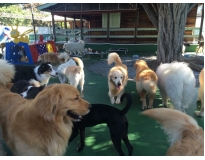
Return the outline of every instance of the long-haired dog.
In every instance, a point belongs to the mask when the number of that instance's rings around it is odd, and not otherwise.
[[[188,108],[194,97],[195,84],[196,80],[192,70],[189,68],[187,63],[179,62],[171,62],[173,63],[168,63],[162,64],[157,68],[156,73],[158,77],[158,87],[160,91],[162,99],[162,103],[164,107],[167,107],[167,102],[169,97],[171,101],[171,102],[174,106],[174,108],[183,112],[185,112],[185,109]]]
[[[136,84],[136,88],[141,98],[142,104],[142,109],[144,110],[148,108],[153,108],[153,103],[156,93],[157,88],[157,84],[158,78],[155,72],[148,67],[147,63],[143,60],[137,60],[134,65],[134,67],[136,70],[136,78],[135,76]],[[146,95],[148,92],[149,100],[149,104],[147,108],[146,99]]]
[[[11,82],[14,83],[20,80],[25,80],[30,81],[31,79],[35,79],[35,80],[40,82],[41,85],[47,85],[51,77],[56,77],[57,72],[53,69],[53,67],[50,62],[46,62],[36,66],[20,65],[14,65],[15,69],[15,75],[12,80]]]
[[[53,65],[56,65],[64,63],[66,61],[63,59],[57,57],[61,54],[55,53],[50,52],[48,53],[44,53],[38,56],[37,62],[46,63],[44,62],[49,62]]]
[[[142,114],[150,117],[154,119],[159,122],[162,126],[165,132],[169,137],[170,147],[167,151],[166,155],[169,156],[204,156],[204,132],[202,128],[198,125],[197,121],[190,116],[180,111],[172,109],[166,108],[157,108],[153,109],[142,112]]]
[[[39,85],[41,84],[37,81],[33,79],[29,81],[24,80],[20,80],[14,83],[13,84],[11,88],[10,89],[11,92],[20,94],[22,96],[27,99],[31,99],[35,98],[37,94],[45,88],[45,85]],[[7,88],[9,88],[8,85],[9,84],[6,84]]]
[[[11,91],[6,88],[5,84],[11,81],[14,75],[15,70],[13,65],[9,64],[4,60],[0,60],[0,121],[2,129],[3,137],[5,141],[8,146],[12,151],[14,155],[21,155],[25,156],[32,155],[45,156],[62,155],[65,153],[72,130],[72,121],[76,121],[82,118],[82,116],[88,113],[90,109],[91,105],[86,101],[81,98],[79,93],[77,89],[70,85],[66,84],[54,84],[48,86],[36,96],[36,98],[32,100],[28,100],[24,98],[18,94],[10,92]]]
[[[108,94],[110,98],[111,103],[114,104],[114,103],[119,104],[120,102],[120,98],[124,92],[124,90],[128,80],[128,74],[127,67],[126,65],[122,63],[121,59],[117,53],[113,52],[114,53],[109,53],[107,61],[108,61],[108,65],[112,64],[114,61],[115,65],[115,66],[111,68],[108,74],[108,84],[109,90]],[[117,97],[116,100],[115,102],[115,97]]]
[[[81,59],[77,57],[72,57],[71,59],[70,54],[69,56],[66,52],[66,54],[63,54],[59,57],[62,58],[68,58],[68,60],[64,63],[60,65],[59,66],[57,70],[59,81],[62,83],[67,83],[68,81],[67,77],[66,76],[66,70],[68,66],[80,66],[83,70],[84,66],[84,65]]]
[[[70,85],[74,86],[76,89],[79,84],[80,86],[80,91],[82,99],[84,96],[84,90],[85,76],[84,71],[82,67],[83,66],[68,66],[65,72],[65,74],[68,80]]]
[[[202,116],[203,118],[204,114],[204,69],[202,69],[199,75],[199,82],[200,86],[198,92],[198,98],[201,102],[201,110],[199,111],[195,111],[195,114],[198,116]]]

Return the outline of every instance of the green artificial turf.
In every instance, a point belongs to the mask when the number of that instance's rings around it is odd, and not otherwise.
[[[133,99],[133,103],[130,109],[126,115],[129,123],[128,134],[130,142],[133,147],[133,156],[164,156],[169,146],[167,141],[167,137],[161,127],[158,123],[152,119],[145,116],[141,115],[141,103],[140,98],[136,90],[136,85],[134,81],[129,81],[124,91],[132,94]],[[69,145],[65,154],[67,156],[118,156],[118,153],[115,149],[110,138],[109,130],[106,124],[101,124],[94,127],[90,127],[86,128],[85,133],[85,146],[83,151],[77,153],[76,149],[80,143],[80,136],[78,135]],[[89,71],[86,66],[90,65],[100,60],[97,56],[89,58],[84,58],[85,69],[84,99],[92,103],[101,103],[111,105],[110,100],[108,96],[108,85],[107,78]],[[187,113],[195,118],[200,126],[204,129],[204,118],[196,117],[194,112],[197,107],[196,99],[197,101],[197,92],[198,88],[194,91],[196,92],[194,100],[187,111]],[[154,101],[154,108],[162,107],[161,102],[161,96],[158,90],[156,97]],[[126,99],[122,104],[118,104],[112,105],[119,109],[123,109],[126,103]],[[122,147],[125,154],[128,155],[127,148],[122,140]]]
[[[158,123],[152,119],[145,116],[141,115],[141,103],[140,98],[136,90],[136,85],[134,81],[129,81],[124,91],[132,94],[133,99],[133,103],[130,109],[126,115],[129,125],[128,131],[128,135],[130,142],[133,147],[133,156],[162,156],[166,155],[166,152],[169,147],[169,145],[167,141],[167,137],[162,129]],[[118,156],[118,153],[115,149],[110,138],[109,128],[105,124],[100,124],[93,127],[86,128],[85,133],[85,146],[83,151],[77,153],[76,149],[80,142],[79,135],[69,144],[65,154],[65,156]],[[85,83],[84,88],[84,99],[92,103],[99,103],[111,105],[110,100],[108,96],[108,85],[107,78],[97,74],[93,73],[87,69],[87,66],[100,60],[101,60],[99,56],[92,56],[89,58],[84,58]],[[189,115],[195,118],[200,126],[204,129],[204,118],[200,117],[196,117],[194,112],[201,103],[196,104],[198,88],[196,88],[194,100],[186,111]],[[161,102],[161,97],[158,90],[156,97],[154,101],[154,108],[162,107]],[[122,104],[116,105],[112,105],[119,109],[123,109],[126,103],[126,99]],[[50,78],[49,84],[55,83],[59,83],[58,78]],[[122,143],[122,148],[125,154],[128,155],[128,151],[123,141]],[[8,155],[11,155],[7,147],[6,152],[7,150]]]

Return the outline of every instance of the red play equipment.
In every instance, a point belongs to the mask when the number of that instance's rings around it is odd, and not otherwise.
[[[25,63],[29,64],[33,64],[37,62],[38,56],[44,53],[52,52],[57,53],[56,47],[54,41],[43,41],[43,36],[41,35],[39,36],[39,40],[37,43],[31,44],[30,45],[26,43],[22,42],[20,42],[16,44],[13,42],[6,43],[6,60],[7,60],[12,63],[17,64],[25,64]],[[27,58],[23,60],[22,61],[23,56]]]

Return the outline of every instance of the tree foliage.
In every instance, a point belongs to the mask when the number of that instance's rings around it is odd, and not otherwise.
[[[34,20],[35,18],[36,17],[45,17],[49,15],[48,13],[42,12],[36,9],[36,7],[42,4],[42,3],[7,3],[0,3],[0,13],[9,13],[21,15],[30,15],[32,14],[31,9],[32,8],[34,16]],[[32,23],[32,19],[27,19],[21,18],[15,17],[17,18],[0,17],[0,24],[3,25],[10,25],[8,24],[14,25],[18,24],[20,26],[31,26],[33,22]],[[36,26],[46,26],[50,25],[46,22],[42,22],[41,20],[36,20],[34,21]]]

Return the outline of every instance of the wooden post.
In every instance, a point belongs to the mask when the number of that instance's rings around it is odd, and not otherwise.
[[[136,5],[136,15],[135,16],[134,44],[136,44],[137,41],[137,27],[138,27],[138,20],[139,20],[139,10]],[[137,4],[136,4],[137,5]]]
[[[201,41],[202,35],[203,24],[204,16],[204,4],[203,2],[202,11],[201,22],[200,27],[199,36],[199,40],[197,41]]]
[[[83,26],[82,17],[82,13],[80,16],[81,29],[81,40],[83,40]]]
[[[76,23],[75,14],[74,17],[74,29],[76,29]],[[74,38],[76,41],[76,30],[75,33],[75,38]]]
[[[55,23],[54,16],[51,12],[52,16],[52,21],[53,33],[54,42],[56,42],[56,38],[55,27]]]
[[[110,13],[107,13],[107,42],[109,42],[110,30],[110,23],[109,25],[110,17]]]
[[[66,43],[68,41],[67,32],[67,20],[65,15],[64,20],[64,27],[66,30]]]

